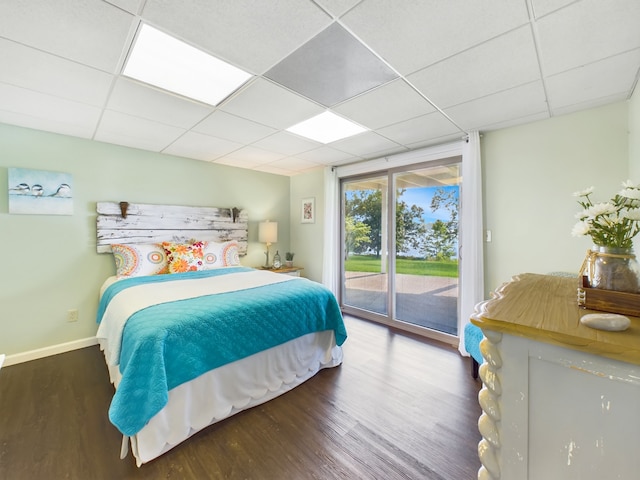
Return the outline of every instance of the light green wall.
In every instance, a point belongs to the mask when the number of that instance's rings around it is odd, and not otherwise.
[[[290,208],[291,236],[291,249],[295,252],[294,263],[304,268],[303,276],[318,282],[322,281],[323,256],[324,212],[324,173],[321,168],[312,172],[291,177],[291,204]],[[315,197],[316,219],[315,224],[301,223],[301,207],[302,199]]]
[[[628,103],[628,119],[629,141],[629,179],[636,183],[640,183],[640,89],[636,88],[634,94]],[[634,240],[634,246],[636,253],[640,252],[640,235]]]
[[[573,192],[592,186],[596,189],[594,199],[605,201],[615,194],[629,175],[629,160],[627,126],[627,102],[622,102],[603,107],[511,128],[486,133],[482,140],[482,153],[485,206],[485,228],[492,231],[493,241],[485,244],[485,288],[488,293],[516,274],[523,272],[546,273],[553,271],[578,272],[587,249],[592,244],[588,239],[571,237],[571,230],[576,221],[574,216],[578,208]]]
[[[241,261],[250,267],[264,263],[263,245],[257,242],[257,222],[268,218],[279,222],[279,249],[288,250],[290,193],[290,178],[148,152],[91,141],[0,124],[0,249],[2,253],[0,300],[0,353],[14,354],[93,336],[96,331],[95,317],[100,286],[104,280],[115,272],[112,255],[96,253],[96,201],[124,201],[144,203],[246,208],[249,216],[249,252]],[[70,216],[8,215],[7,167],[17,167],[65,172],[73,175],[74,197],[74,214]],[[67,323],[66,318],[68,309],[79,309],[79,322]]]
[[[629,130],[629,178],[635,182],[640,183],[640,88],[636,88],[634,94],[629,102],[629,112],[628,116]]]

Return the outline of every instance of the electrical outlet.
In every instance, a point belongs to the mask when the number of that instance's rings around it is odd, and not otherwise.
[[[69,309],[67,313],[67,322],[77,322],[78,320],[79,314],[77,309]]]

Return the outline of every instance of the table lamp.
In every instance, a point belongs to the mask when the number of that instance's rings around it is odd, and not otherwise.
[[[277,222],[270,222],[269,220],[259,223],[259,241],[266,244],[266,251],[265,253],[266,257],[265,268],[270,268],[269,259],[269,248],[272,244],[277,242]]]

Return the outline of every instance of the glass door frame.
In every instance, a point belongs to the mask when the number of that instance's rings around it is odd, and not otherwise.
[[[459,342],[459,336],[447,333],[395,319],[396,309],[396,252],[395,229],[386,228],[386,240],[387,250],[384,254],[386,257],[388,277],[387,286],[387,311],[386,315],[344,304],[345,292],[345,273],[346,243],[344,226],[345,222],[345,196],[344,183],[382,176],[387,176],[387,209],[386,222],[387,226],[396,224],[396,212],[397,190],[395,186],[395,178],[397,174],[401,174],[413,170],[425,169],[458,163],[462,164],[463,158],[461,154],[456,156],[442,158],[349,176],[341,177],[339,181],[340,207],[340,250],[338,299],[341,308],[344,313],[367,319],[384,325],[432,339],[457,347]],[[456,311],[459,325],[460,305],[460,298],[458,294]],[[461,266],[462,260],[459,255],[458,278],[461,279]],[[462,215],[462,202],[459,202],[459,219]],[[461,225],[457,237],[461,238]],[[462,182],[458,185],[462,192]]]

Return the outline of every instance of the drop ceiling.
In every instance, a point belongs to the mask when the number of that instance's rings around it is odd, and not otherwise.
[[[629,99],[638,81],[640,62],[640,0],[451,0],[445,1],[347,0],[213,1],[181,0],[30,0],[0,2],[0,122],[199,160],[283,175],[294,175],[329,165],[339,165],[390,155],[462,138],[470,130],[490,131]],[[251,80],[216,106],[194,101],[124,77],[121,72],[141,24],[148,24],[252,74]],[[288,127],[328,110],[367,128],[366,132],[324,145],[285,131]]]

